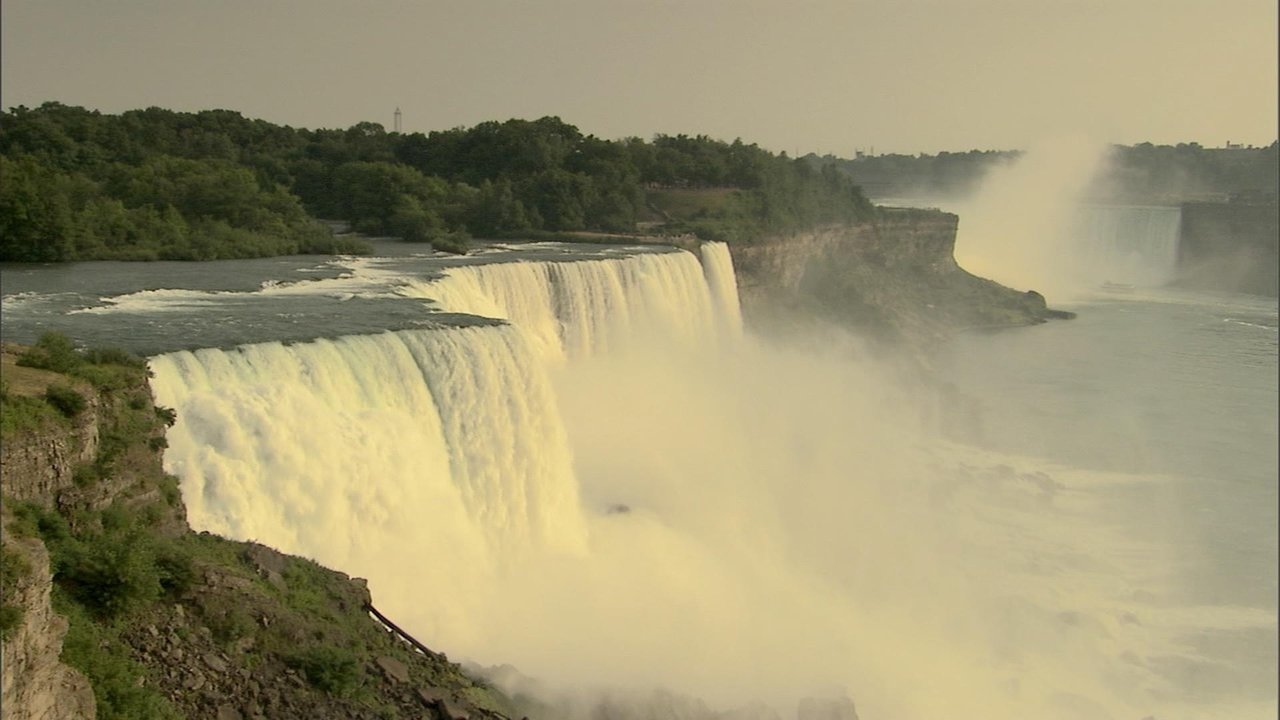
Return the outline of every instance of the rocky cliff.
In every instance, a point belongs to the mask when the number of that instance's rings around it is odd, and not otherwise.
[[[877,220],[856,225],[830,227],[783,236],[774,236],[757,243],[731,246],[745,316],[759,323],[785,323],[808,314],[851,326],[882,340],[900,341],[923,349],[957,329],[1027,325],[1070,314],[1050,310],[1037,292],[1020,292],[968,273],[953,259],[958,216],[934,210],[881,208]]]
[[[49,556],[44,544],[37,539],[15,537],[8,530],[10,516],[6,511],[0,518],[0,543],[3,547],[6,578],[3,601],[8,608],[21,608],[21,618],[0,645],[0,712],[6,720],[74,720],[95,718],[94,696],[88,679],[81,673],[61,663],[60,656],[68,626],[66,618],[54,612],[51,601],[52,581]]]
[[[176,479],[162,473],[163,432],[173,414],[153,406],[143,365],[137,359],[111,355],[113,362],[99,363],[68,352],[68,343],[59,358],[43,359],[62,371],[19,366],[15,360],[30,350],[6,345],[3,354],[3,501],[0,505],[0,544],[3,548],[0,716],[5,720],[42,720],[46,718],[214,718],[232,720],[272,717],[490,719],[521,716],[503,695],[407,635],[375,610],[365,582],[253,543],[234,542],[188,529]]]
[[[75,382],[76,390],[87,397],[87,407],[57,432],[25,432],[8,434],[0,448],[0,466],[4,471],[4,495],[12,500],[31,501],[51,508],[58,497],[74,487],[74,474],[77,467],[93,461],[97,453],[100,408],[95,393],[88,392],[87,383]],[[63,379],[58,373],[32,368],[17,368],[16,355],[9,347],[2,351],[5,379],[21,393],[24,387],[29,395],[42,395],[48,386]]]
[[[1182,203],[1177,284],[1187,287],[1248,293],[1276,297],[1280,292],[1280,207],[1276,203],[1212,202]]]

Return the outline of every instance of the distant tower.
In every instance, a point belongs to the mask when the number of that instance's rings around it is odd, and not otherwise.
[[[394,114],[394,133],[401,133],[401,111],[399,107],[396,107]]]

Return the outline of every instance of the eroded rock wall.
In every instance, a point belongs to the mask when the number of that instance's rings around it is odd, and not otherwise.
[[[69,429],[59,428],[59,432],[19,432],[6,437],[0,448],[0,465],[3,469],[4,493],[10,499],[34,502],[50,508],[62,492],[72,489],[75,470],[78,466],[93,462],[98,452],[100,411],[96,393],[87,388],[82,391],[88,402],[87,408],[75,417]]]
[[[1280,292],[1280,211],[1276,203],[1262,204],[1196,202],[1183,204],[1180,230],[1178,284],[1189,287],[1247,293],[1276,297]]]
[[[768,324],[811,313],[853,327],[873,337],[924,347],[956,330],[973,327],[1026,325],[1041,322],[1053,316],[1037,293],[1017,291],[968,273],[955,262],[954,251],[958,216],[940,211],[884,208],[876,221],[856,225],[831,227],[770,238],[752,244],[731,246],[744,312],[749,320]]]
[[[22,620],[0,648],[0,716],[5,720],[70,720],[91,719],[96,716],[94,696],[88,680],[79,672],[61,663],[59,659],[68,625],[66,619],[54,612],[51,603],[52,578],[48,552],[38,539],[13,537],[8,531],[8,516],[6,512],[0,522],[0,543],[6,550],[6,562],[21,567],[8,567],[5,572],[13,579],[2,601],[23,608]]]

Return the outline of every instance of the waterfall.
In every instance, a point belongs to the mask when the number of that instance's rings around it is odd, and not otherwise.
[[[731,263],[726,246],[719,242],[702,251],[707,273],[696,257],[686,252],[644,252],[629,257],[568,261],[528,261],[461,266],[448,270],[444,278],[433,281],[412,281],[405,293],[432,300],[442,309],[507,320],[525,332],[539,356],[557,362],[604,353],[626,345],[656,339],[694,345],[706,342],[721,326],[738,335],[742,330]]]
[[[1176,271],[1181,210],[1176,207],[1087,205],[1080,207],[1074,218],[1083,267],[1088,267],[1096,283],[1110,282],[1150,287],[1166,284],[1174,279]]]
[[[742,320],[734,270],[730,253],[727,244],[718,242],[708,242],[699,246],[704,273],[715,302],[718,315],[722,319],[725,331],[732,337],[740,336],[742,332]]]
[[[384,285],[449,313],[475,313],[505,322],[168,353],[150,360],[156,401],[177,411],[164,464],[179,476],[192,527],[276,546],[366,579],[379,608],[428,645],[483,665],[509,664],[555,691],[609,692],[662,688],[707,702],[701,717],[759,701],[787,719],[803,697],[854,698],[867,717],[1077,718],[1060,710],[1080,695],[1100,699],[1086,717],[1141,717],[1135,706],[1112,700],[1117,688],[1146,688],[1145,671],[1130,664],[1123,606],[1111,606],[1111,577],[1078,570],[1112,554],[1106,532],[1045,507],[1045,487],[1072,486],[1079,478],[1023,460],[939,446],[921,430],[911,389],[898,386],[896,369],[850,359],[848,338],[824,334],[818,343],[782,344],[741,334],[731,258],[724,245],[709,244],[699,252],[602,251],[599,258],[452,265],[433,278],[408,277],[378,265]]]
[[[168,434],[167,468],[181,478],[190,518],[195,527],[238,538],[252,538],[342,567],[354,562],[371,539],[362,535],[352,517],[409,539],[423,536],[403,507],[479,547],[503,548],[528,543],[570,550],[581,547],[584,537],[568,446],[550,389],[521,334],[509,325],[389,333],[289,345],[269,343],[228,350],[208,349],[167,354],[152,360],[153,388],[159,403],[177,409],[179,420]]]
[[[674,346],[693,346],[716,337],[719,327],[741,332],[728,248],[707,249],[707,276],[696,257],[686,252],[650,252],[591,260],[494,263],[455,267],[437,279],[407,279],[400,292],[429,300],[442,310],[507,320],[505,325],[402,331],[286,345],[278,342],[170,353],[151,360],[156,401],[177,410],[179,420],[168,434],[167,468],[181,478],[192,526],[236,538],[254,539],[343,568],[370,567],[387,537],[410,547],[450,546],[466,572],[528,550],[579,553],[587,541],[571,454],[547,372],[570,358],[596,356],[627,344],[660,337]]]

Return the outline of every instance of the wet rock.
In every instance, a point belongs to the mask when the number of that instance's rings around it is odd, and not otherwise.
[[[385,656],[381,656],[376,659],[377,664],[390,681],[404,683],[409,681],[409,674],[408,667],[402,662],[393,658]]]

